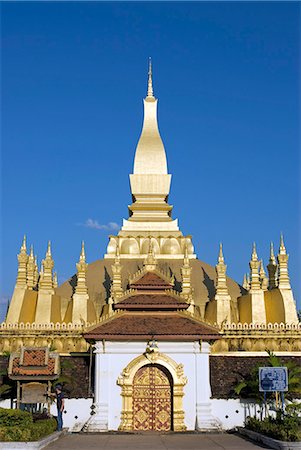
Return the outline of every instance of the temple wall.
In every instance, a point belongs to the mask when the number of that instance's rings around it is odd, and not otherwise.
[[[79,432],[90,417],[91,408],[92,402],[92,398],[84,399],[86,398],[67,398],[65,401],[65,410],[63,416],[63,426],[68,428],[69,431],[75,432]],[[51,407],[51,412],[55,417],[57,414],[57,410],[56,405],[54,402]]]
[[[254,405],[249,401],[236,398],[233,388],[237,383],[240,375],[247,375],[258,364],[267,365],[267,356],[244,356],[237,352],[236,356],[232,355],[210,355],[210,379],[212,392],[211,407],[212,415],[219,419],[223,429],[230,429],[236,426],[242,426],[247,415],[254,414]],[[79,432],[90,416],[92,399],[88,392],[89,382],[89,355],[61,356],[62,370],[62,376],[67,379],[72,377],[73,383],[65,383],[66,401],[66,411],[64,415],[64,426],[68,427],[70,431]],[[121,387],[117,385],[117,380],[126,366],[136,357],[142,354],[145,349],[145,343],[137,343],[129,347],[128,343],[115,343],[112,347],[107,346],[105,355],[108,355],[108,370],[106,375],[107,379],[103,381],[108,397],[109,410],[108,429],[117,430],[120,423],[120,413],[122,408]],[[177,363],[182,363],[184,367],[184,375],[188,377],[188,382],[184,389],[185,394],[183,400],[185,415],[185,423],[188,430],[194,430],[196,418],[196,371],[195,354],[189,343],[159,343],[160,351],[166,353]],[[301,366],[301,356],[281,356],[282,363],[292,361]],[[8,361],[8,357],[0,356],[0,368],[5,369]],[[0,401],[0,407],[11,408],[11,403],[9,399]],[[92,373],[91,386],[94,391],[94,367],[92,367]],[[51,412],[56,416],[56,407],[54,403],[51,408]]]

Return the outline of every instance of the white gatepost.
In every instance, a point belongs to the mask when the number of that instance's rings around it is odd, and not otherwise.
[[[108,406],[109,398],[109,355],[105,354],[104,343],[102,342],[98,342],[94,345],[95,361],[95,377],[94,394],[95,392],[94,402],[91,408],[92,410],[91,416],[85,425],[82,431],[93,432],[103,432],[108,431],[108,412],[109,404]]]
[[[211,406],[211,396],[210,373],[209,357],[210,353],[210,346],[208,342],[200,342],[200,352],[196,354],[196,429],[200,431],[213,430],[221,429],[221,424],[219,420],[212,415]]]

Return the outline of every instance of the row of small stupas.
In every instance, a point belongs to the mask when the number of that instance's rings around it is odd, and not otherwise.
[[[281,235],[279,252],[276,259],[271,243],[269,264],[267,265],[268,277],[265,272],[263,262],[259,261],[254,243],[250,266],[250,275],[245,275],[243,285],[240,289],[241,293],[235,297],[228,286],[225,263],[221,244],[218,258],[218,262],[215,268],[216,274],[214,295],[206,301],[205,309],[203,314],[195,297],[192,279],[193,266],[194,261],[189,259],[187,245],[185,249],[180,270],[181,277],[178,283],[172,273],[174,291],[183,301],[189,304],[188,311],[210,323],[222,324],[223,322],[260,323],[298,323],[295,301],[293,297],[288,272],[288,257],[282,236]],[[40,271],[38,270],[37,259],[34,255],[32,246],[28,255],[25,236],[18,257],[18,271],[16,283],[6,319],[6,323],[40,323],[59,322],[83,324],[97,322],[102,314],[106,314],[112,310],[113,305],[126,298],[129,293],[127,289],[131,278],[122,273],[124,267],[117,245],[114,261],[107,270],[111,272],[107,294],[100,311],[97,307],[94,296],[89,294],[89,287],[87,283],[87,272],[88,266],[83,242],[79,260],[76,265],[77,273],[74,279],[73,290],[71,298],[67,299],[60,295],[57,282],[57,275],[53,271],[54,263],[49,242],[45,258],[42,262]],[[148,238],[149,252],[142,265],[152,272],[160,267],[160,257],[155,255],[152,241]],[[131,295],[136,294],[131,291]]]

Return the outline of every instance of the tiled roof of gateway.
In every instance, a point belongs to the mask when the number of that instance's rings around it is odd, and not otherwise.
[[[83,335],[87,339],[96,339],[121,340],[128,339],[137,340],[153,338],[160,340],[189,340],[187,341],[202,339],[218,339],[219,333],[217,329],[204,323],[194,319],[187,314],[178,312],[146,313],[136,312],[126,312],[110,319],[102,324],[95,327]]]
[[[135,309],[144,310],[149,309],[156,310],[160,309],[164,310],[187,309],[190,305],[184,301],[186,300],[180,298],[178,299],[170,295],[163,293],[158,293],[156,294],[139,294],[128,297],[122,300],[114,305],[114,309]]]

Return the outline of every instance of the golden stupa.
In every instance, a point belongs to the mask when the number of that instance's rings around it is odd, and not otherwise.
[[[117,235],[111,236],[103,259],[87,264],[83,242],[75,275],[58,287],[50,242],[39,271],[32,247],[27,253],[25,236],[18,257],[18,270],[16,283],[5,321],[0,328],[0,352],[15,350],[24,345],[38,346],[53,345],[60,353],[85,352],[89,346],[82,335],[88,327],[119,314],[114,308],[115,304],[126,295],[130,277],[143,268],[150,253],[155,261],[154,267],[158,267],[173,280],[173,285],[180,298],[189,304],[187,313],[199,320],[218,326],[222,336],[213,346],[212,352],[277,350],[294,352],[301,351],[300,325],[288,273],[288,256],[282,235],[278,253],[275,257],[272,243],[267,276],[254,244],[250,261],[250,275],[245,277],[242,286],[227,276],[222,244],[219,249],[217,264],[213,267],[199,260],[195,253],[191,236],[184,236],[179,228],[177,219],[172,219],[172,206],[168,204],[171,176],[168,172],[166,153],[159,131],[157,119],[157,100],[153,94],[151,62],[149,67],[147,96],[144,100],[144,120],[141,135],[136,149],[133,172],[130,176],[130,185],[133,202],[129,207],[129,218],[123,224]]]

